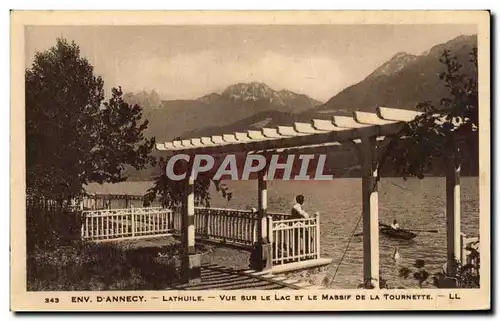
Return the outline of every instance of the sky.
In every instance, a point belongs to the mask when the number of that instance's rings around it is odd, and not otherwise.
[[[458,36],[476,34],[476,27],[471,25],[435,25],[324,25],[214,26],[38,26],[26,27],[25,40],[26,50],[25,65],[30,68],[35,52],[46,50],[55,44],[57,37],[64,37],[80,46],[82,56],[86,57],[94,67],[95,73],[103,78],[106,92],[109,93],[111,87],[122,86],[124,92],[157,91],[162,99],[194,99],[213,92],[220,92],[228,86],[236,83],[256,81],[265,83],[275,90],[285,89],[304,94],[321,101],[327,100],[346,87],[360,81],[380,65],[399,52],[422,54],[433,46],[450,40]]]

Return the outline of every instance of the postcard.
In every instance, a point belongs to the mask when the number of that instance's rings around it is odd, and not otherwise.
[[[11,311],[262,311],[491,310],[490,181],[490,12],[483,11],[11,11]]]

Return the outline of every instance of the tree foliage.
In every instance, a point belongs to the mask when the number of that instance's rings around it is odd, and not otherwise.
[[[423,113],[407,124],[397,136],[390,142],[382,156],[380,167],[389,166],[395,169],[397,173],[405,178],[413,176],[423,178],[425,174],[431,172],[435,166],[448,163],[442,161],[444,157],[449,158],[458,165],[462,163],[465,158],[471,158],[478,153],[478,98],[477,65],[477,50],[475,47],[470,54],[468,61],[463,65],[456,56],[452,56],[449,50],[444,51],[440,59],[445,69],[438,76],[444,83],[449,92],[449,96],[443,97],[437,106],[430,101],[425,101],[417,105],[417,109]]]
[[[123,101],[121,88],[114,88],[110,99],[104,103],[103,79],[94,75],[93,66],[84,58],[80,56],[80,48],[74,43],[69,43],[63,39],[58,39],[55,46],[43,52],[38,52],[30,69],[26,70],[25,76],[26,118],[26,178],[28,195],[61,200],[70,198],[83,193],[82,186],[90,182],[117,182],[125,180],[124,173],[125,166],[129,165],[139,169],[154,161],[149,154],[154,145],[154,138],[148,139],[142,135],[148,124],[147,120],[142,120],[142,110],[138,105],[130,106]]]
[[[148,190],[145,196],[144,201],[145,205],[150,205],[154,200],[159,201],[162,206],[167,207],[173,207],[181,205],[184,193],[185,193],[185,181],[175,181],[168,178],[166,174],[166,166],[168,159],[161,158],[159,162],[159,167],[162,169],[161,174],[156,177],[153,187]],[[213,180],[213,173],[203,172],[205,173],[199,173],[197,178],[194,183],[194,188],[195,204],[198,206],[209,207],[211,199],[210,192],[210,186],[213,185],[217,192],[221,193],[223,198],[229,201],[232,197],[232,193],[224,182]]]

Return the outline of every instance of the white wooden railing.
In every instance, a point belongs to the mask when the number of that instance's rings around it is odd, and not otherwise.
[[[194,221],[196,238],[231,244],[249,246],[254,244],[257,240],[257,225],[258,218],[256,213],[250,210],[242,210],[218,208],[214,208],[196,207]],[[182,208],[178,207],[173,209],[172,224],[172,234],[180,234],[182,225]]]
[[[125,238],[137,238],[149,236],[180,235],[182,227],[182,213],[181,208],[168,209],[159,207],[147,208],[107,209],[83,211],[84,222],[83,220],[81,235],[83,239],[92,241],[115,240]],[[305,219],[289,219],[290,215],[279,213],[267,213],[267,229],[269,240],[272,246],[272,257],[273,265],[277,265],[320,258],[320,229],[319,216]],[[239,246],[254,246],[258,240],[257,230],[258,216],[256,211],[218,208],[208,208],[196,207],[194,221],[196,238]]]
[[[468,237],[464,233],[461,236],[461,246],[462,250],[461,252],[461,256],[458,260],[461,262],[462,266],[469,265],[471,266],[471,272],[479,276],[479,257],[472,255],[472,251],[476,251],[479,252],[480,244],[479,237]]]
[[[154,235],[167,235],[173,228],[173,216],[171,210],[163,208],[129,208],[127,209],[114,209],[92,210],[83,211],[83,219],[81,235],[84,240],[90,240],[94,241],[101,240],[110,240],[131,237],[136,237]]]
[[[311,218],[274,220],[272,216],[268,216],[268,221],[270,240],[272,247],[272,257],[273,265],[277,265],[320,258],[320,226],[319,215]]]
[[[250,210],[241,210],[217,208],[195,208],[195,227],[197,236],[206,239],[217,241],[224,243],[229,243],[245,245],[253,245],[257,240],[257,226],[258,218],[257,213]]]

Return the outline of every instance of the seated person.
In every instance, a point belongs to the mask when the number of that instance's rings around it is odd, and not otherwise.
[[[291,218],[294,219],[305,218],[309,218],[309,214],[303,209],[303,204],[305,200],[304,196],[302,195],[297,195],[296,198],[296,204],[292,207],[291,214]]]
[[[392,224],[391,223],[391,228],[395,230],[398,230],[400,228],[398,223],[397,220],[394,220]]]
[[[311,238],[310,240],[309,231],[305,230],[294,229],[294,235],[295,243],[294,245],[295,249],[295,253],[309,253]],[[292,207],[291,212],[291,220],[300,219],[306,219],[310,217],[308,213],[303,209],[303,204],[305,199],[303,195],[296,195],[296,204]],[[304,242],[304,248],[301,247],[301,240],[305,241]]]

